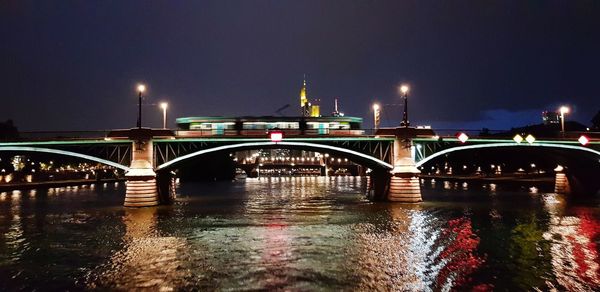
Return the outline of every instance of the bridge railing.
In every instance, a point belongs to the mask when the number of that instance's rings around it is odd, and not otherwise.
[[[19,132],[17,137],[0,137],[0,142],[27,141],[46,141],[51,140],[58,141],[81,140],[97,140],[104,139],[112,130],[89,130],[87,131],[29,131]],[[306,129],[303,134],[300,129],[278,129],[284,133],[284,137],[337,137],[354,137],[358,136],[365,137],[371,137],[375,136],[377,129]],[[180,138],[209,137],[252,137],[267,138],[270,130],[260,129],[253,130],[247,129],[239,131],[232,129],[201,129],[199,130],[174,130],[175,135]],[[511,134],[511,130],[464,129],[463,129],[432,129],[439,138],[455,138],[461,133],[465,133],[471,138],[481,138],[512,139],[514,134]],[[546,139],[572,141],[577,141],[581,135],[584,135],[592,141],[600,141],[600,132],[586,131],[568,131],[563,135],[559,132],[542,135],[534,135],[537,140]]]
[[[95,140],[104,139],[110,131],[108,130],[94,130],[90,131],[27,131],[19,132],[17,137],[0,138],[0,141],[4,142],[21,141],[43,141],[54,140],[58,141],[81,140]]]
[[[468,129],[434,129],[437,136],[441,138],[457,138],[461,133],[465,133],[469,138],[488,139],[504,139],[511,140],[518,134],[525,138],[530,134],[537,140],[547,140],[571,142],[577,141],[582,135],[587,137],[591,141],[596,141],[600,140],[600,132],[588,131],[568,131],[564,134],[558,131],[548,131],[539,133],[532,133],[525,131],[520,131],[515,129],[507,130],[492,130],[482,129],[478,130]]]
[[[226,129],[200,129],[198,130],[179,130],[175,131],[176,136],[184,138],[203,137],[231,137],[235,136],[256,137],[267,137],[270,130],[264,129],[246,129],[242,130]],[[284,133],[284,137],[305,136],[311,136],[315,137],[322,136],[341,136],[339,137],[374,135],[375,130],[369,129],[307,129],[303,131],[296,129],[276,129]]]

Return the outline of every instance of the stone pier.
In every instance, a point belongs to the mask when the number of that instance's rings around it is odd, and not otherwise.
[[[570,194],[571,192],[571,188],[570,183],[563,167],[559,165],[554,169],[555,173],[555,193],[562,194]]]
[[[413,203],[417,203],[422,201],[419,176],[420,172],[415,166],[415,162],[411,155],[411,149],[412,143],[410,139],[405,139],[397,137],[394,143],[394,168],[390,171],[391,175],[387,197],[388,200],[394,202]]]
[[[416,164],[412,154],[412,139],[419,136],[430,137],[434,136],[432,129],[419,129],[407,127],[400,127],[396,128],[383,128],[378,130],[376,134],[384,136],[395,136],[393,151],[393,169],[389,172],[390,177],[387,181],[387,191],[384,195],[384,198],[389,201],[407,203],[417,203],[422,201],[419,176],[421,172],[416,168]]]
[[[133,141],[132,162],[131,161],[130,171],[126,173],[127,183],[124,205],[127,207],[142,207],[155,206],[159,204],[158,191],[156,181],[156,174],[152,165],[153,157],[153,148],[152,137],[136,136],[138,137],[132,137]]]
[[[126,191],[124,203],[124,207],[147,207],[159,205],[160,201],[156,174],[154,170],[153,138],[158,137],[173,137],[173,133],[169,130],[158,130],[147,128],[136,128],[125,130],[117,130],[111,131],[107,137],[111,139],[128,139],[132,141],[131,162],[129,171],[125,174],[126,180]]]

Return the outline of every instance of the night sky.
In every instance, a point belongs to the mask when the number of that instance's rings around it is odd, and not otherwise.
[[[339,97],[341,108],[346,114],[365,118],[365,127],[372,127],[371,104],[376,100],[384,105],[383,122],[388,125],[397,124],[401,116],[397,87],[402,81],[411,84],[410,122],[441,127],[481,128],[502,129],[541,122],[541,111],[568,104],[574,112],[567,117],[587,124],[600,107],[600,1],[373,1],[282,1],[41,1],[1,0],[0,8],[0,120],[13,119],[20,130],[86,130],[134,127],[136,122],[137,97],[135,89],[137,82],[146,82],[149,91],[144,110],[144,126],[161,127],[162,115],[157,102],[169,101],[170,124],[174,125],[174,117],[217,115],[271,115],[285,104],[293,105],[284,112],[287,116],[298,115],[299,95],[303,74],[307,74],[309,98],[320,98],[323,114],[333,111],[333,97]]]

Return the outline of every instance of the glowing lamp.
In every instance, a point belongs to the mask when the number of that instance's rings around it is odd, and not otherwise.
[[[518,144],[520,144],[524,139],[520,134],[516,134],[513,138],[514,141]]]
[[[535,137],[530,134],[524,139],[530,144],[531,144],[536,141]]]
[[[278,131],[276,132],[271,132],[270,135],[270,140],[273,142],[281,142],[283,138],[283,133]]]
[[[589,138],[585,137],[587,136],[581,135],[579,139],[578,140],[580,144],[584,146],[588,144],[589,142]]]
[[[372,107],[374,111],[380,110],[378,109],[380,108],[379,104],[375,103]]]
[[[467,134],[463,133],[461,133],[457,136],[458,140],[462,143],[465,143],[469,138]]]
[[[407,94],[409,90],[409,86],[404,84],[405,85],[401,85],[400,88],[401,93],[405,95]]]
[[[141,84],[139,84],[137,90],[138,88],[138,91],[143,93],[146,89],[145,85]]]

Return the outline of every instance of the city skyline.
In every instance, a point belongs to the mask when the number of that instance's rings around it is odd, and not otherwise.
[[[287,103],[293,106],[283,113],[297,116],[295,107],[303,76],[307,75],[309,98],[321,98],[322,114],[332,112],[334,98],[339,98],[341,110],[349,115],[363,117],[367,128],[370,124],[372,103],[400,104],[397,85],[407,82],[412,87],[409,99],[412,125],[426,124],[434,127],[493,128],[505,129],[540,122],[542,110],[555,110],[566,103],[572,110],[567,119],[587,124],[598,110],[597,95],[594,89],[594,73],[600,62],[597,45],[600,5],[590,2],[529,4],[513,1],[494,4],[465,1],[452,5],[433,2],[361,1],[352,3],[335,1],[274,2],[270,1],[171,3],[130,1],[123,3],[33,3],[10,1],[0,4],[0,29],[7,40],[0,47],[3,56],[0,71],[3,87],[3,105],[0,109],[0,120],[12,119],[20,130],[84,130],[134,127],[136,117],[136,85],[141,82],[149,86],[144,108],[144,126],[161,128],[163,113],[158,104],[169,102],[169,125],[174,126],[175,117],[203,115],[243,116],[276,115],[275,111]],[[400,123],[402,106],[384,107],[383,122]]]

